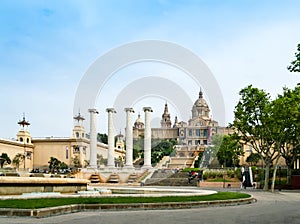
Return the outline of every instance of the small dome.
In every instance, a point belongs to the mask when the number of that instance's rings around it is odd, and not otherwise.
[[[208,105],[206,101],[203,97],[203,94],[201,90],[200,89],[199,96],[199,97],[195,102],[192,109],[192,118],[201,117],[209,117],[209,114],[210,110]]]
[[[140,129],[144,128],[144,124],[140,116],[140,114],[138,114],[138,118],[136,120],[134,124],[134,127]]]
[[[142,123],[143,125],[143,122],[140,116],[140,115],[139,113],[137,120],[136,118],[136,122],[134,123],[141,124]]]
[[[194,106],[197,107],[207,107],[208,109],[208,105],[206,101],[203,97],[203,94],[201,90],[200,90],[199,94],[199,98],[195,101]]]

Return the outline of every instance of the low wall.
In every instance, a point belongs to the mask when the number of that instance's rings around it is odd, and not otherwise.
[[[204,187],[211,188],[211,187],[222,188],[224,187],[224,182],[198,182],[198,186],[200,187]],[[225,188],[228,188],[230,186],[232,188],[240,188],[241,185],[240,182],[225,182]]]
[[[74,193],[78,191],[87,191],[87,185],[89,181],[84,179],[64,178],[53,178],[31,177],[0,177],[0,195],[16,195],[25,193],[40,192],[53,192],[70,193]]]

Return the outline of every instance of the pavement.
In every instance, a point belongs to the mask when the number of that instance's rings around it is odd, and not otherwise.
[[[81,223],[119,223],[141,223],[145,224],[164,223],[212,223],[258,223],[270,223],[274,224],[281,223],[300,223],[300,191],[278,191],[274,193],[253,189],[248,189],[244,190],[238,189],[218,189],[228,191],[230,190],[243,192],[251,194],[257,201],[256,203],[250,203],[234,206],[223,206],[219,205],[200,207],[192,207],[177,209],[171,207],[167,208],[161,208],[153,210],[138,209],[112,210],[90,210],[37,219],[32,217],[0,217],[0,223],[54,223],[58,224],[62,223],[66,224],[70,223],[74,224]]]

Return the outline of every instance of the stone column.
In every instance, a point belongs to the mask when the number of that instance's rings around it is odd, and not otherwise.
[[[151,134],[150,117],[150,112],[153,112],[151,108],[152,107],[144,107],[143,109],[145,113],[145,120],[144,137],[144,163],[143,168],[149,169],[147,168],[152,168],[151,163]]]
[[[115,108],[108,108],[107,107],[106,112],[108,112],[108,150],[107,163],[107,167],[110,168],[115,168],[114,155],[114,148],[115,150],[114,141],[114,129],[113,118],[113,114],[117,112],[113,109]]]
[[[133,168],[133,126],[132,115],[134,112],[133,108],[125,108],[126,114],[126,128],[125,132],[126,144],[126,161],[125,168]]]
[[[88,111],[90,114],[90,162],[89,167],[92,168],[97,168],[97,139],[96,122],[96,114],[98,114],[98,111],[95,109],[89,109]]]

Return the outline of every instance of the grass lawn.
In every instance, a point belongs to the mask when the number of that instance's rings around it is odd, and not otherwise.
[[[142,197],[138,198],[134,197],[104,198],[53,198],[31,199],[20,199],[0,200],[0,208],[8,208],[29,209],[33,209],[58,206],[76,204],[111,204],[134,203],[151,203],[174,202],[202,201],[223,200],[232,199],[247,198],[251,196],[245,193],[231,192],[219,192],[211,195],[201,196],[177,196],[155,197]]]

